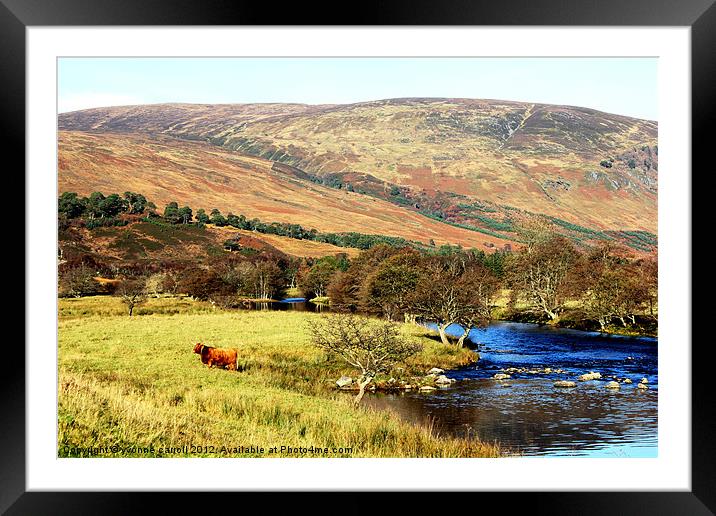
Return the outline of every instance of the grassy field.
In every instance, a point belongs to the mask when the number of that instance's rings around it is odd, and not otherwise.
[[[492,457],[502,455],[499,446],[443,437],[428,428],[413,426],[386,412],[351,406],[351,396],[334,389],[335,378],[355,372],[336,360],[330,360],[311,344],[306,322],[322,315],[304,312],[223,311],[188,299],[152,299],[128,318],[118,299],[107,297],[59,299],[58,456],[96,456],[86,448],[118,446],[125,452],[106,454],[101,451],[98,456],[185,456],[354,457]],[[413,325],[400,325],[405,337],[418,340],[425,346],[422,352],[411,358],[403,374],[423,374],[431,367],[451,368],[474,361],[473,352],[445,346],[425,336],[425,330]],[[191,350],[196,342],[239,349],[239,372],[207,368]],[[280,450],[282,446],[309,449],[308,453]],[[249,446],[263,447],[265,452],[245,452]]]

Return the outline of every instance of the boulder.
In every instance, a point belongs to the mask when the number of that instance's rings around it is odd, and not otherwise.
[[[626,378],[625,380],[624,378],[624,383],[627,384],[631,384],[632,382],[632,380],[628,378]]]
[[[508,374],[498,373],[493,376],[493,379],[500,380],[508,379],[512,377]]]
[[[448,385],[452,383],[450,379],[443,375],[441,375],[436,378],[435,383],[439,385]]]
[[[561,380],[553,382],[554,387],[567,388],[569,388],[576,387],[576,383],[572,381],[568,381]]]
[[[350,386],[353,382],[352,378],[347,376],[342,376],[336,381],[336,385],[340,388],[346,387]]]
[[[421,386],[419,390],[422,391],[432,391],[436,390],[436,388],[432,386],[424,385],[426,386]]]
[[[440,375],[444,373],[444,370],[436,367],[434,367],[427,372],[428,375]]]
[[[610,381],[612,382],[607,383],[606,388],[609,389],[620,389],[620,385],[619,383],[615,381]]]
[[[645,377],[641,379],[640,384],[647,384],[649,383],[647,378]]]
[[[637,388],[643,390],[647,390],[648,388],[648,386],[647,385],[643,383],[639,383],[638,385],[637,383]]]
[[[592,380],[599,379],[601,378],[601,374],[598,372],[589,372],[591,373],[583,374],[578,377],[579,381],[588,381]]]

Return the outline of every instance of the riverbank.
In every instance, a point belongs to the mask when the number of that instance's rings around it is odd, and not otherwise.
[[[135,310],[135,317],[126,316],[126,309],[116,297],[97,297],[58,300],[59,329],[58,455],[63,456],[92,456],[91,447],[114,446],[130,451],[121,456],[304,457],[500,457],[500,447],[476,441],[438,436],[429,428],[412,425],[390,413],[361,406],[354,409],[351,398],[336,388],[336,379],[356,372],[334,357],[330,359],[313,346],[306,322],[322,316],[310,312],[225,310],[187,298],[153,298]],[[424,345],[423,350],[408,361],[404,369],[378,379],[378,383],[425,375],[433,366],[447,370],[465,365],[476,359],[473,352],[443,345],[425,336],[428,330],[414,325],[400,324],[403,335]],[[238,371],[208,369],[191,350],[196,342],[219,347],[234,347],[239,350]],[[159,453],[168,447],[176,451]]]
[[[638,319],[638,325],[627,327],[611,324],[602,329],[597,321],[583,318],[578,312],[566,310],[556,321],[552,321],[544,315],[530,311],[507,311],[497,312],[495,320],[510,322],[530,323],[551,326],[557,328],[571,329],[583,331],[594,332],[610,335],[617,335],[639,337],[658,337],[658,329],[656,321],[643,317]]]

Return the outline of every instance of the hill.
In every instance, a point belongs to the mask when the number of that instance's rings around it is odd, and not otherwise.
[[[275,220],[285,217],[324,231],[356,231],[394,235],[414,240],[485,247],[520,241],[519,228],[527,220],[540,217],[579,241],[606,239],[634,241],[633,234],[645,236],[639,245],[645,249],[655,248],[657,225],[658,156],[657,123],[576,107],[487,100],[409,98],[340,105],[260,104],[234,105],[165,104],[92,109],[60,115],[60,189],[119,191],[117,175],[151,198],[200,203]],[[147,193],[138,182],[154,188]]]
[[[110,133],[102,134],[61,131],[59,135],[58,170],[60,192],[71,191],[85,196],[94,191],[111,192],[135,191],[141,193],[161,207],[172,201],[190,205],[194,210],[219,208],[224,214],[231,212],[271,222],[299,223],[307,228],[315,228],[323,232],[344,232],[351,231],[401,237],[426,243],[432,238],[438,244],[461,244],[468,247],[483,247],[485,242],[499,247],[510,241],[441,223],[383,200],[302,180],[276,169],[270,160],[241,154],[203,142],[188,142],[165,137]]]
[[[90,255],[102,260],[121,262],[139,260],[184,261],[188,260],[198,263],[205,261],[211,257],[225,254],[224,242],[228,240],[235,242],[243,249],[250,252],[265,252],[275,255],[286,255],[297,258],[315,258],[345,254],[350,257],[355,257],[359,253],[359,249],[335,246],[327,243],[295,239],[276,235],[260,234],[234,228],[209,226],[202,228],[191,225],[173,225],[135,221],[125,226],[96,228],[91,230],[81,227],[71,227],[61,230],[59,236],[59,244],[63,259],[70,259],[76,255]]]

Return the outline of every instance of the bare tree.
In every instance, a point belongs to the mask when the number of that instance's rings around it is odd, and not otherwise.
[[[73,297],[80,297],[84,295],[89,295],[96,294],[99,290],[99,283],[95,280],[96,271],[83,263],[78,266],[65,269],[60,272],[60,294]]]
[[[354,400],[354,404],[358,405],[363,397],[367,386],[371,383],[377,374],[387,371],[395,365],[421,350],[421,345],[406,340],[401,336],[396,323],[372,321],[368,318],[349,314],[338,314],[324,317],[319,321],[308,322],[314,344],[330,354],[338,355],[346,362],[360,371],[359,391]]]
[[[116,288],[115,295],[119,296],[122,302],[127,306],[129,315],[131,318],[135,307],[144,303],[147,299],[146,282],[146,278],[132,278],[121,281]]]

